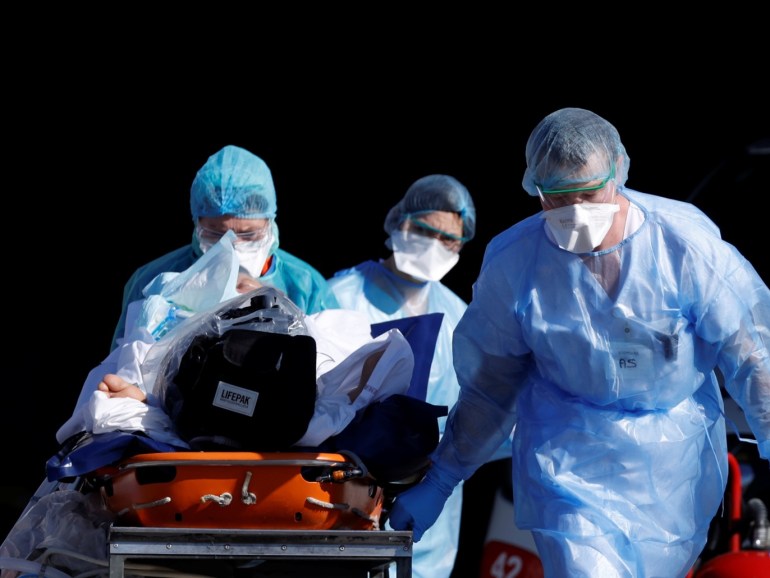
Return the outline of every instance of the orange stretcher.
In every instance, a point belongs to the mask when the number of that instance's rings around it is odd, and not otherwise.
[[[216,528],[294,530],[378,530],[383,503],[383,488],[377,484],[354,454],[298,452],[253,453],[249,452],[174,452],[135,455],[115,465],[96,470],[91,477],[91,483],[99,487],[106,507],[118,516],[122,525],[164,528]]]

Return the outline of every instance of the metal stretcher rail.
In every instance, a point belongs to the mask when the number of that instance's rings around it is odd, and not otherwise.
[[[196,459],[177,458],[173,459],[157,459],[151,462],[124,463],[119,466],[119,471],[146,467],[173,466],[181,466],[193,464],[197,466],[235,466],[261,467],[284,466],[311,467],[317,466],[330,467],[352,467],[350,462],[328,460],[330,459],[294,458],[268,459],[260,458],[250,459],[238,459],[236,463],[232,457],[225,457],[208,459],[200,457],[200,454],[192,454]],[[248,455],[244,453],[235,455]],[[183,457],[188,453],[182,453]],[[266,454],[257,454],[261,456]]]
[[[389,578],[389,568],[395,563],[397,578],[411,578],[412,564],[412,533],[408,531],[369,531],[327,530],[319,531],[253,530],[128,527],[113,526],[109,531],[109,578],[124,578],[125,574],[136,575],[127,563],[161,563],[166,567],[174,560],[215,562],[240,568],[243,576],[321,577],[365,576],[369,578]],[[252,568],[254,573],[250,574],[243,568]]]

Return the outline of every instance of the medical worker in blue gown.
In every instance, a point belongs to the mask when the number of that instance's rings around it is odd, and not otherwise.
[[[715,368],[723,373],[725,389],[743,409],[763,459],[770,457],[770,291],[749,262],[731,245],[723,241],[715,224],[693,205],[625,188],[630,160],[614,126],[587,109],[565,108],[546,116],[532,131],[527,144],[523,189],[540,200],[544,210],[508,228],[489,243],[468,309],[454,332],[454,361],[462,391],[424,481],[398,496],[389,521],[395,529],[413,528],[416,541],[431,527],[455,486],[470,475],[491,454],[514,425],[513,471],[516,526],[532,530],[547,577],[684,577],[706,543],[709,522],[718,511],[728,477],[725,416]]]
[[[122,310],[114,335],[111,349],[115,348],[124,333],[129,303],[144,299],[143,290],[158,274],[165,272],[180,272],[186,270],[222,237],[229,230],[233,230],[237,237],[235,247],[245,279],[256,279],[259,283],[280,289],[307,315],[329,308],[337,308],[337,303],[321,273],[301,259],[279,248],[278,227],[275,220],[277,212],[276,194],[270,169],[261,158],[240,147],[228,145],[211,156],[197,173],[191,186],[190,206],[194,228],[191,242],[140,267],[134,272],[124,287]]]
[[[328,282],[341,307],[365,312],[373,323],[429,313],[444,313],[432,362],[426,399],[429,403],[451,407],[457,400],[459,388],[452,361],[452,337],[454,328],[467,307],[467,303],[440,281],[458,262],[461,249],[475,235],[476,219],[475,206],[466,187],[451,175],[434,174],[420,178],[411,185],[403,197],[387,214],[384,225],[385,232],[389,235],[385,245],[392,251],[386,259],[366,261],[354,267],[339,271]],[[413,550],[413,577],[418,578],[445,578],[451,574],[457,552],[462,503],[462,487],[459,483],[452,491],[442,514]],[[446,417],[439,420],[440,432],[444,428]],[[509,444],[501,457],[506,457],[511,453]]]

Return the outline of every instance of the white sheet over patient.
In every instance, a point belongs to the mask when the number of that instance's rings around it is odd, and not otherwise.
[[[226,235],[217,245],[223,245],[219,251],[210,250],[193,267],[179,274],[160,274],[145,289],[146,300],[131,303],[128,308],[126,338],[87,376],[72,416],[56,433],[59,443],[82,431],[101,433],[118,430],[144,432],[154,439],[184,448],[188,446],[176,435],[169,417],[159,405],[154,389],[157,368],[147,366],[157,362],[152,353],[160,352],[165,356],[175,344],[172,340],[186,325],[196,323],[192,316],[203,311],[193,307],[215,308],[238,293],[211,281],[211,270],[235,284],[236,275],[229,275],[238,265]],[[315,446],[342,430],[353,418],[357,410],[372,402],[396,393],[404,394],[409,387],[414,366],[414,357],[407,339],[396,329],[375,338],[371,338],[371,326],[365,314],[353,310],[335,309],[304,316],[302,320],[308,332],[316,341],[317,402],[307,432],[297,445]],[[107,373],[113,373],[143,389],[148,395],[147,404],[128,398],[110,398],[98,389],[98,384]]]

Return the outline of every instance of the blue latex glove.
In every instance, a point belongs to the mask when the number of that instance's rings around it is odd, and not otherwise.
[[[420,483],[398,495],[395,500],[387,522],[395,530],[413,530],[413,542],[419,542],[423,535],[435,522],[441,513],[447,500],[460,480],[433,466]]]

